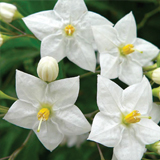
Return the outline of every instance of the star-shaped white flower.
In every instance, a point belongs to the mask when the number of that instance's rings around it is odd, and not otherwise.
[[[151,116],[153,121],[158,124],[160,120],[160,105],[155,104],[157,103],[152,103],[152,107],[153,106],[148,115],[150,115]],[[113,153],[112,160],[118,160],[114,154]],[[144,152],[145,153],[147,149],[145,147]]]
[[[102,76],[98,76],[98,86],[97,101],[100,112],[95,116],[91,130],[91,132],[88,139],[102,144],[109,147],[114,147],[114,153],[118,160],[140,160],[144,152],[145,146],[146,144],[150,144],[155,142],[160,139],[160,127],[154,122],[150,119],[149,114],[152,107],[152,94],[150,85],[145,76],[141,82],[136,84],[132,85],[124,90],[116,84],[110,80]]]
[[[18,126],[30,129],[34,129],[33,130],[39,139],[46,148],[51,151],[59,145],[63,139],[64,135],[77,135],[85,133],[90,131],[90,125],[80,110],[74,104],[77,98],[79,90],[79,77],[71,78],[60,80],[55,81],[48,84],[38,78],[20,71],[17,71],[16,76],[16,87],[17,95],[19,99],[13,104],[5,116],[4,119]]]
[[[69,60],[76,64],[80,67],[84,69],[89,70],[95,72],[96,61],[95,54],[92,44],[94,43],[92,30],[90,26],[97,25],[102,25],[106,24],[109,25],[113,25],[108,20],[96,13],[88,11],[84,2],[84,0],[58,0],[53,10],[45,11],[33,14],[27,17],[23,18],[24,22],[28,27],[35,35],[38,39],[42,41],[41,46],[41,55],[42,57],[46,56],[50,56],[54,57],[58,62],[65,57],[68,57]]]
[[[143,73],[142,70],[142,66],[143,66],[147,65],[150,61],[158,55],[159,49],[155,46],[147,41],[144,40],[140,38],[137,38],[136,27],[136,23],[133,15],[131,11],[130,13],[125,16],[116,23],[114,27],[108,26],[107,25],[101,26],[94,26],[92,27],[94,35],[98,49],[100,52],[101,75],[111,79],[119,77],[119,79],[129,85],[136,83],[141,81]]]

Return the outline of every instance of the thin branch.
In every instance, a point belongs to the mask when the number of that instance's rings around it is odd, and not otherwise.
[[[0,118],[5,116],[5,114],[0,114]],[[1,160],[1,159],[0,158],[0,160]]]
[[[8,157],[4,157],[0,159],[0,160],[4,160],[10,158],[10,156],[6,156]]]
[[[14,159],[25,146],[27,143],[33,131],[31,130],[28,135],[27,137],[21,146],[22,147],[20,147],[17,149],[10,155],[8,160],[14,160]]]
[[[95,71],[95,73],[91,72],[90,72],[80,75],[80,78],[83,78],[91,75],[100,73],[100,71]]]
[[[9,23],[7,23],[8,25],[18,31],[23,34],[27,34],[16,27]]]
[[[99,110],[95,110],[97,111],[94,111],[90,113],[83,115],[87,118],[90,118],[95,115],[95,114],[99,112]]]
[[[137,29],[139,29],[143,27],[148,19],[157,13],[160,12],[160,6],[155,9],[145,14],[145,15],[141,22],[138,24]]]
[[[100,156],[101,160],[105,160],[102,152],[98,143],[97,144],[96,142],[97,146]]]
[[[27,33],[23,34],[22,34],[15,36],[10,37],[11,39],[23,37],[28,37],[32,38],[37,39],[34,35],[26,34]]]

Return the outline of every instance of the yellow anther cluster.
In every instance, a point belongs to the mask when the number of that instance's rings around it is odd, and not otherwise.
[[[141,114],[136,110],[133,111],[125,116],[124,121],[127,123],[135,123],[140,121],[141,119]]]
[[[43,108],[38,112],[37,116],[38,120],[43,120],[44,121],[48,120],[50,113],[49,109],[47,108]]]
[[[128,44],[122,48],[122,51],[124,55],[127,55],[135,51],[134,46],[132,44]]]
[[[75,30],[75,28],[71,25],[67,25],[65,28],[65,32],[67,36],[72,36]]]

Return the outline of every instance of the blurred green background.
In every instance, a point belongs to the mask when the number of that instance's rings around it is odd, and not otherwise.
[[[104,16],[115,24],[118,20],[131,11],[133,12],[138,26],[138,36],[154,44],[160,48],[160,11],[151,16],[142,26],[140,25],[145,15],[154,10],[160,6],[160,0],[145,0],[123,1],[107,0],[109,1],[101,0],[87,0],[85,1],[89,11],[93,11]],[[0,49],[0,90],[11,96],[16,97],[15,84],[15,70],[18,69],[27,73],[37,76],[36,70],[38,62],[40,58],[40,41],[32,38],[24,37],[18,38],[5,42]],[[94,142],[87,141],[82,144],[80,148],[73,147],[69,148],[66,145],[57,147],[53,152],[46,150],[37,138],[35,134],[32,134],[27,144],[15,159],[18,160],[79,160],[98,160],[100,159],[97,147]],[[17,148],[21,146],[28,134],[29,130],[18,127],[7,122],[0,118],[0,158],[6,157],[12,154]],[[90,76],[80,79],[80,92],[76,104],[81,110],[85,114],[92,112],[98,109],[96,102],[97,82],[97,75],[94,74]],[[6,0],[2,2],[7,2],[16,5],[20,13],[24,16],[26,16],[36,12],[53,9],[56,2],[55,0],[19,0],[20,1],[12,0]],[[60,71],[58,78],[59,79],[81,75],[87,72],[74,64],[65,58],[64,60],[59,63]],[[10,23],[28,34],[32,34],[25,25],[22,20],[16,20]],[[106,160],[111,160],[112,154],[112,148],[108,148],[100,145],[103,153]],[[7,100],[0,100],[0,105],[8,107],[12,105],[13,101]],[[1,25],[17,33],[20,33],[18,32],[1,21]],[[124,88],[127,87],[117,80],[114,80]],[[145,157],[149,159],[156,159],[153,156]]]

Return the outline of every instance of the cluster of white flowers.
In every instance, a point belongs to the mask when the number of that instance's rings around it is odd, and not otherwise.
[[[98,14],[87,10],[84,0],[58,0],[53,10],[39,12],[23,18],[25,24],[41,42],[41,59],[38,65],[37,70],[38,75],[41,79],[35,77],[17,70],[16,75],[16,90],[18,99],[11,107],[5,116],[4,119],[16,125],[33,130],[39,139],[46,148],[51,151],[57,147],[65,138],[69,140],[71,135],[76,138],[71,140],[68,145],[71,146],[76,143],[78,135],[90,133],[88,139],[109,147],[114,147],[113,160],[140,160],[145,152],[145,145],[154,143],[160,139],[160,128],[157,124],[160,118],[160,106],[153,104],[151,86],[147,78],[143,74],[142,67],[146,65],[154,59],[159,54],[159,49],[149,42],[137,37],[136,24],[133,14],[131,12],[118,21],[114,26],[110,21]],[[98,77],[97,92],[97,103],[100,111],[95,117],[91,126],[77,106],[74,105],[78,96],[79,90],[79,77],[69,78],[59,80],[55,80],[59,74],[58,62],[65,57],[83,69],[90,71],[95,72],[96,62],[96,58],[94,48],[95,43],[100,54],[100,59],[101,73]],[[151,79],[160,85],[160,67],[151,73]],[[109,79],[119,78],[123,82],[130,86],[124,90],[115,83]]]

